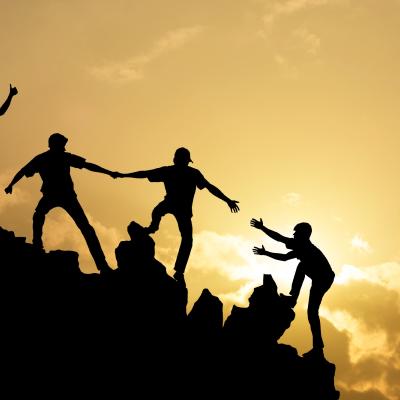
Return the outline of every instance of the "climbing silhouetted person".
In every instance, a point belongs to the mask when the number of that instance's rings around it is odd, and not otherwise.
[[[310,240],[312,229],[311,225],[304,222],[297,224],[294,228],[293,238],[286,237],[264,226],[262,219],[258,220],[253,218],[250,223],[254,228],[259,229],[274,240],[284,243],[290,251],[287,254],[275,253],[265,250],[264,246],[253,248],[254,254],[267,256],[277,260],[285,261],[296,258],[300,260],[293,279],[290,292],[290,296],[281,295],[288,303],[293,308],[296,304],[306,274],[312,281],[312,285],[310,290],[307,313],[313,339],[313,348],[303,356],[323,356],[323,351],[324,345],[321,332],[321,328],[319,316],[319,308],[323,297],[332,285],[335,275],[327,259],[324,255]]]
[[[17,94],[18,94],[18,91],[16,87],[14,87],[10,84],[8,97],[6,99],[3,104],[0,108],[0,116],[4,114],[8,109],[11,103],[12,98]]]
[[[6,193],[11,194],[13,186],[23,177],[31,177],[38,172],[43,182],[41,189],[43,196],[40,200],[33,215],[33,244],[36,248],[43,249],[42,234],[46,214],[52,209],[56,207],[61,207],[70,215],[82,233],[97,267],[100,272],[107,272],[111,270],[108,264],[94,229],[90,224],[77,198],[74,188],[70,173],[70,168],[73,167],[81,169],[84,168],[92,171],[114,176],[114,173],[95,164],[89,163],[83,158],[65,151],[65,146],[68,140],[66,137],[59,133],[55,133],[49,136],[48,142],[49,150],[36,156],[17,173],[11,182],[5,189]]]
[[[152,220],[150,226],[146,229],[150,234],[158,231],[161,218],[167,214],[171,214],[176,218],[181,236],[181,241],[174,269],[175,269],[174,278],[178,280],[182,280],[184,276],[184,272],[189,258],[193,242],[192,213],[192,206],[196,188],[201,189],[206,188],[215,196],[226,202],[231,211],[235,213],[239,211],[238,201],[230,199],[226,196],[216,187],[207,181],[199,170],[193,168],[188,165],[192,160],[188,149],[181,147],[176,150],[173,161],[174,165],[161,167],[156,169],[141,171],[125,174],[119,174],[119,177],[146,178],[152,182],[163,182],[165,187],[166,193],[164,200],[159,203],[154,209],[152,213]]]

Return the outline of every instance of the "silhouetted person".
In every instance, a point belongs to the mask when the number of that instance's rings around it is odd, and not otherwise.
[[[193,242],[192,213],[192,206],[196,188],[200,189],[207,188],[214,195],[227,203],[232,212],[239,212],[238,201],[232,200],[226,196],[216,187],[207,181],[199,170],[188,166],[189,162],[192,162],[189,150],[182,147],[176,150],[173,161],[174,165],[159,168],[145,171],[141,171],[125,174],[119,174],[119,177],[146,178],[152,182],[163,182],[165,186],[166,194],[165,198],[154,209],[152,213],[152,220],[150,225],[147,229],[150,234],[158,231],[161,218],[167,214],[172,214],[176,218],[181,236],[181,242],[174,268],[175,270],[174,277],[178,280],[183,279],[183,275],[189,258]]]
[[[12,87],[11,83],[10,85],[9,92],[8,96],[3,104],[0,108],[0,116],[4,114],[8,109],[11,103],[12,98],[18,93],[18,91],[16,87]]]
[[[254,217],[251,221],[251,226],[261,230],[271,238],[285,244],[287,248],[292,250],[285,254],[275,253],[265,250],[264,245],[260,248],[254,246],[253,250],[254,254],[267,256],[277,260],[285,261],[296,258],[300,260],[294,276],[290,292],[290,296],[281,296],[286,299],[291,307],[295,306],[306,274],[312,280],[307,311],[308,317],[313,338],[313,348],[308,352],[304,354],[305,356],[318,355],[323,356],[323,350],[324,344],[322,338],[320,321],[319,316],[319,308],[323,297],[332,285],[335,275],[328,261],[324,255],[310,240],[312,229],[310,224],[304,222],[297,224],[294,228],[293,238],[286,237],[264,226],[261,218],[258,222]]]
[[[59,133],[53,133],[48,140],[49,150],[36,156],[17,173],[11,182],[5,189],[5,193],[12,193],[12,188],[23,176],[32,177],[35,173],[39,173],[43,183],[41,189],[43,196],[40,200],[33,215],[33,245],[39,249],[43,249],[42,234],[46,214],[52,209],[56,207],[61,207],[70,215],[83,234],[96,265],[100,272],[109,271],[109,267],[94,229],[90,224],[77,198],[74,188],[70,173],[70,168],[73,167],[81,169],[84,168],[92,171],[114,176],[114,173],[95,164],[89,163],[83,158],[65,151],[65,146],[68,140],[67,138]]]

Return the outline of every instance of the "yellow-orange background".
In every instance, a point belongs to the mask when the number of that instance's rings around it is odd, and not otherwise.
[[[0,24],[2,62],[0,66],[0,94],[5,100],[10,82],[20,90],[7,113],[0,120],[0,181],[4,188],[16,172],[37,153],[47,150],[47,137],[58,130],[69,138],[68,150],[104,167],[125,172],[171,164],[176,147],[189,147],[195,167],[228,196],[240,201],[241,213],[233,215],[225,204],[203,190],[197,193],[194,205],[194,246],[186,273],[190,300],[188,311],[204,286],[224,301],[226,315],[233,304],[244,306],[253,287],[259,285],[265,273],[272,274],[282,292],[288,292],[296,263],[281,263],[252,255],[251,246],[262,244],[277,251],[285,250],[249,226],[251,217],[262,217],[266,225],[290,236],[295,223],[306,220],[314,226],[312,240],[327,256],[337,274],[337,283],[325,298],[321,310],[327,358],[337,365],[337,384],[344,400],[395,399],[400,398],[399,319],[400,272],[398,242],[400,221],[398,172],[400,76],[400,0],[248,0],[186,1],[70,0],[24,0],[1,3]],[[97,231],[110,263],[115,266],[113,251],[120,240],[127,238],[126,226],[132,219],[148,225],[152,208],[163,198],[163,185],[134,179],[117,180],[84,170],[74,170],[73,176],[78,196]],[[40,196],[38,176],[20,181],[12,196],[0,195],[1,226],[31,240],[31,216]],[[61,248],[79,250],[82,271],[95,271],[81,235],[62,211],[52,211],[46,223],[44,235],[46,249]],[[298,307],[296,320],[281,341],[296,346],[301,353],[311,347],[311,339],[305,313],[309,283],[305,283]],[[178,230],[172,217],[166,217],[155,237],[158,257],[171,271],[179,242]]]

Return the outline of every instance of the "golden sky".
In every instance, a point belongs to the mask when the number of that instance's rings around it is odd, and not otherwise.
[[[204,190],[197,193],[194,205],[194,245],[186,274],[191,305],[205,286],[224,301],[226,313],[233,304],[245,306],[248,293],[261,282],[264,273],[272,274],[282,292],[288,292],[296,263],[281,263],[253,255],[251,246],[263,244],[273,250],[285,250],[249,226],[251,217],[262,217],[266,225],[290,237],[294,224],[307,220],[313,227],[312,241],[328,256],[338,279],[324,300],[321,311],[327,358],[337,365],[336,380],[344,400],[400,399],[400,257],[399,168],[400,40],[400,0],[169,0],[64,0],[17,0],[1,4],[0,27],[2,58],[0,65],[0,103],[6,98],[10,82],[20,90],[7,113],[0,120],[0,180],[4,188],[16,172],[35,155],[47,149],[47,137],[58,130],[69,138],[67,150],[109,169],[128,172],[171,164],[176,147],[189,147],[195,167],[228,196],[240,201],[241,213],[232,215],[225,204]],[[97,231],[111,265],[116,265],[113,252],[119,241],[127,238],[126,227],[132,219],[147,226],[152,208],[164,197],[163,185],[135,179],[117,180],[85,170],[74,170],[73,176],[78,197]],[[31,241],[31,217],[40,195],[40,178],[22,179],[11,196],[0,195],[0,225]],[[93,272],[95,268],[78,230],[61,210],[48,215],[44,231],[45,249],[63,248],[80,251],[82,271]],[[309,285],[306,281],[298,304],[296,321],[282,339],[304,353],[312,343],[305,312]],[[172,217],[166,217],[155,237],[158,257],[171,271],[179,243],[178,229]]]

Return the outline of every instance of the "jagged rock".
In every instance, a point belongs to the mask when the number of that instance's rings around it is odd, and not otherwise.
[[[308,359],[299,357],[295,348],[277,342],[293,320],[294,312],[278,297],[276,285],[271,276],[266,275],[262,286],[254,289],[247,308],[234,307],[222,330],[222,303],[205,288],[189,315],[186,315],[187,291],[184,283],[176,281],[167,274],[165,267],[154,258],[154,241],[137,226],[131,233],[131,240],[121,242],[116,251],[119,268],[105,275],[82,273],[79,269],[78,254],[70,251],[53,251],[48,253],[36,250],[31,244],[0,227],[1,282],[0,301],[2,321],[2,360],[8,375],[2,377],[11,382],[13,377],[25,383],[33,376],[38,387],[29,386],[30,393],[42,393],[50,379],[59,382],[59,387],[73,387],[82,376],[91,384],[103,385],[109,382],[136,392],[140,387],[150,397],[162,388],[164,392],[175,397],[187,396],[187,386],[198,395],[244,396],[248,398],[261,395],[267,399],[337,400],[339,395],[334,386],[335,366],[324,359]]]
[[[249,299],[249,306],[245,308],[234,306],[229,316],[226,321],[223,329],[225,338],[230,341],[240,340],[248,341],[253,346],[267,346],[275,344],[285,331],[289,327],[295,316],[294,312],[278,294],[276,284],[271,275],[264,275],[263,282],[261,286],[255,288]]]
[[[188,316],[188,321],[191,332],[198,337],[203,337],[212,339],[217,337],[221,334],[223,323],[223,305],[219,298],[211,294],[209,290],[205,288],[198,299],[194,304],[192,309]]]
[[[186,318],[187,290],[184,282],[178,282],[167,274],[166,269],[159,261],[154,258],[154,241],[139,224],[132,222],[127,229],[132,240],[121,242],[115,250],[118,268],[114,275],[114,287],[120,296],[120,306],[126,303],[128,308],[133,304],[141,304],[140,314],[144,317],[149,318],[156,324],[161,321],[160,329],[173,331],[176,323],[178,329]]]

